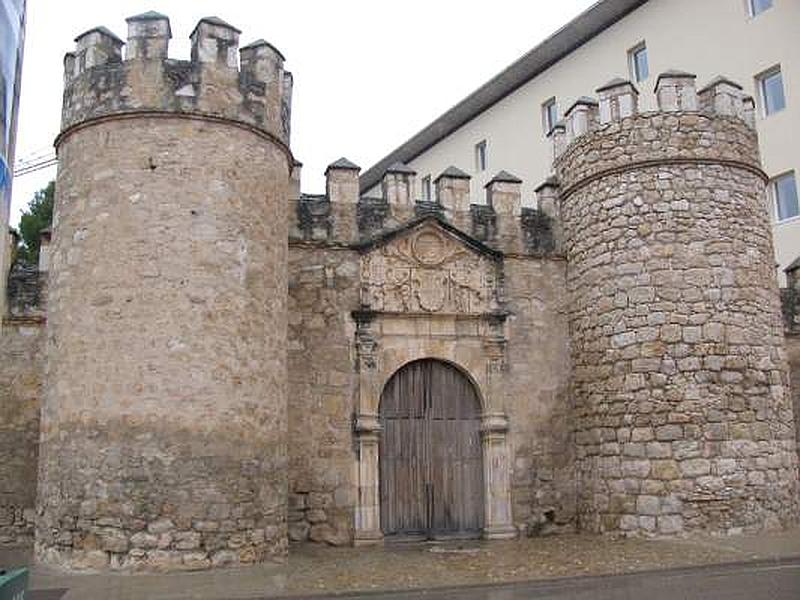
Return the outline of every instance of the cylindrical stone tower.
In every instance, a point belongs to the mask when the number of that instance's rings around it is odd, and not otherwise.
[[[264,41],[242,49],[239,69],[238,30],[214,17],[201,20],[192,34],[192,61],[168,59],[169,20],[156,12],[130,18],[126,60],[121,57],[122,41],[102,27],[77,37],[77,51],[67,55],[62,131],[56,142],[59,165],[54,222],[48,330],[48,356],[41,438],[36,554],[40,561],[72,569],[173,570],[251,563],[284,557],[287,549],[286,394],[287,198],[292,159],[289,147],[289,75],[283,71],[283,56]]]
[[[771,233],[764,196],[766,178],[760,166],[751,100],[744,98],[740,87],[720,78],[698,94],[691,74],[668,72],[657,83],[658,112],[638,114],[636,89],[628,82],[618,80],[599,90],[600,104],[584,98],[569,111],[556,168],[561,186],[561,209],[568,262],[580,525],[587,530],[663,534],[700,530],[732,533],[784,526],[798,518],[797,463]]]

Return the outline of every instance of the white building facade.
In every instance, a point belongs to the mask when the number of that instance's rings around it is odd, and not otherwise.
[[[430,182],[451,165],[471,174],[471,195],[473,203],[485,203],[484,186],[499,170],[509,171],[523,180],[523,204],[535,205],[534,189],[552,173],[552,146],[546,134],[578,98],[591,95],[608,80],[618,77],[631,80],[640,92],[640,108],[646,111],[655,107],[654,88],[658,74],[674,68],[696,74],[698,88],[720,75],[738,83],[756,99],[758,128],[763,165],[771,179],[769,210],[773,218],[779,280],[785,282],[783,269],[800,256],[800,89],[800,0],[603,0],[590,8],[368,170],[361,176],[361,192],[367,196],[379,195],[380,178],[387,167],[401,161],[417,172],[417,198],[424,199]]]

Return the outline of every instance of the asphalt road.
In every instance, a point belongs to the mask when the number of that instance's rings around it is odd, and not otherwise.
[[[702,567],[614,576],[570,578],[547,582],[425,590],[409,592],[352,594],[329,596],[313,596],[314,599],[334,598],[338,600],[372,599],[389,600],[408,600],[422,598],[426,600],[523,600],[536,599],[559,600],[800,600],[800,558],[780,561],[768,561],[735,565]]]

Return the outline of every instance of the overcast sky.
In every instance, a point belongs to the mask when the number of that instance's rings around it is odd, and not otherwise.
[[[50,150],[59,129],[62,88],[62,57],[74,47],[73,37],[94,26],[105,25],[125,40],[127,30],[124,18],[152,9],[169,15],[173,34],[170,57],[185,59],[189,56],[189,34],[200,17],[216,15],[242,30],[241,46],[262,37],[280,49],[287,59],[285,67],[294,73],[292,150],[303,165],[303,192],[323,192],[325,166],[343,155],[366,169],[516,59],[593,4],[595,0],[483,0],[406,0],[400,3],[375,0],[294,0],[279,2],[248,0],[75,0],[69,1],[29,0],[16,161]],[[15,182],[10,224],[17,224],[19,213],[34,193],[55,177],[55,167],[18,178]]]

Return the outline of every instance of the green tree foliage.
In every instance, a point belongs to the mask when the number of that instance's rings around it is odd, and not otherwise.
[[[18,260],[33,265],[38,264],[41,232],[51,226],[55,186],[55,182],[51,181],[46,187],[36,192],[21,216],[19,231],[22,238],[23,245],[18,254]]]

